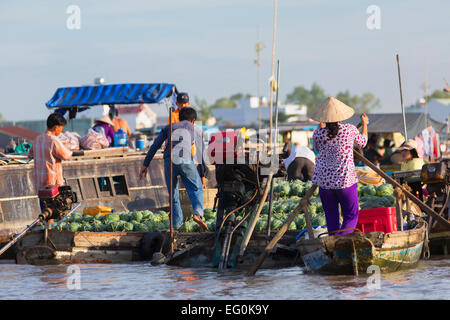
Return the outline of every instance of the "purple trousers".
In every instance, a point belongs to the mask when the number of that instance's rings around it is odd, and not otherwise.
[[[325,214],[326,218],[328,232],[332,235],[341,235],[351,233],[354,231],[352,230],[333,233],[331,232],[351,228],[355,228],[358,220],[359,210],[359,206],[357,190],[357,183],[351,186],[343,189],[327,189],[319,188],[319,194]],[[342,225],[340,225],[339,216],[339,206],[340,204],[343,217]]]

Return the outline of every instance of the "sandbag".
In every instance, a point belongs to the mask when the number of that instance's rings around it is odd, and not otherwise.
[[[62,132],[58,137],[62,144],[71,151],[79,150],[80,148],[80,138],[81,138],[79,134],[75,132]]]
[[[80,140],[80,145],[83,149],[88,150],[95,150],[99,149],[106,148],[110,145],[105,135],[102,134],[97,132],[92,129],[89,129],[88,133],[83,137]]]

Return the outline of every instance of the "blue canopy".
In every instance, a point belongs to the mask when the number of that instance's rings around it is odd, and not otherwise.
[[[100,85],[59,88],[52,97],[45,105],[49,108],[69,108],[81,106],[90,106],[108,104],[127,104],[150,103],[158,103],[163,99],[170,96],[174,93],[178,93],[174,84],[157,83],[159,84],[122,84]]]

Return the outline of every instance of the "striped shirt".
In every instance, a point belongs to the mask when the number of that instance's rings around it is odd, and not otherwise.
[[[43,134],[39,135],[36,139],[29,152],[30,157],[34,158],[35,180],[36,191],[48,185],[63,185],[64,183],[62,168],[62,160],[71,160],[72,152],[63,145],[57,137],[53,135],[48,131]]]

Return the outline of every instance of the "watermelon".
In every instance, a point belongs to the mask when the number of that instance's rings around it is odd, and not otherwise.
[[[282,221],[278,219],[273,219],[271,223],[271,229],[274,230],[279,230],[283,224],[283,221]]]
[[[100,221],[104,221],[104,217],[105,218],[103,215],[99,214],[97,214],[96,216],[95,214],[94,220]]]
[[[80,228],[79,231],[91,231],[93,230],[91,225],[88,223],[83,223]]]
[[[205,209],[204,212],[204,216],[205,220],[210,220],[215,218],[216,214],[212,209]]]
[[[69,218],[70,223],[71,222],[75,222],[79,223],[83,221],[83,215],[78,213],[76,213],[72,214]]]
[[[297,227],[295,222],[294,221],[289,225],[288,230],[297,230]]]
[[[106,215],[104,219],[104,222],[108,224],[110,222],[116,222],[120,221],[120,216],[118,214],[114,213],[109,213],[111,214]]]
[[[141,212],[137,211],[136,212],[132,212],[130,215],[130,220],[135,220],[133,221],[141,222],[143,217],[143,214]]]
[[[117,232],[119,227],[119,222],[117,221],[109,221],[106,225],[106,226],[107,231],[113,232]]]
[[[83,220],[83,222],[91,223],[94,219],[94,217],[89,215],[84,215]]]
[[[145,232],[149,231],[147,225],[144,223],[140,223],[135,226],[134,226],[133,230],[136,231],[141,232]]]
[[[105,225],[101,223],[97,224],[94,224],[92,228],[93,231],[98,232],[102,232],[106,231],[106,225]]]
[[[206,222],[207,226],[210,232],[211,231],[215,231],[216,229],[216,224],[215,220],[210,220]]]
[[[383,184],[376,188],[376,195],[380,197],[385,196],[393,196],[394,192],[394,189],[392,185],[390,184]]]
[[[61,223],[57,225],[56,230],[60,231],[67,230],[67,223],[65,222],[61,222]]]
[[[70,223],[68,230],[72,232],[76,232],[81,228],[81,224],[77,222],[74,222]]]
[[[119,216],[119,217],[121,221],[126,221],[126,222],[130,221],[130,214],[128,213],[124,213],[126,212],[122,213]]]

